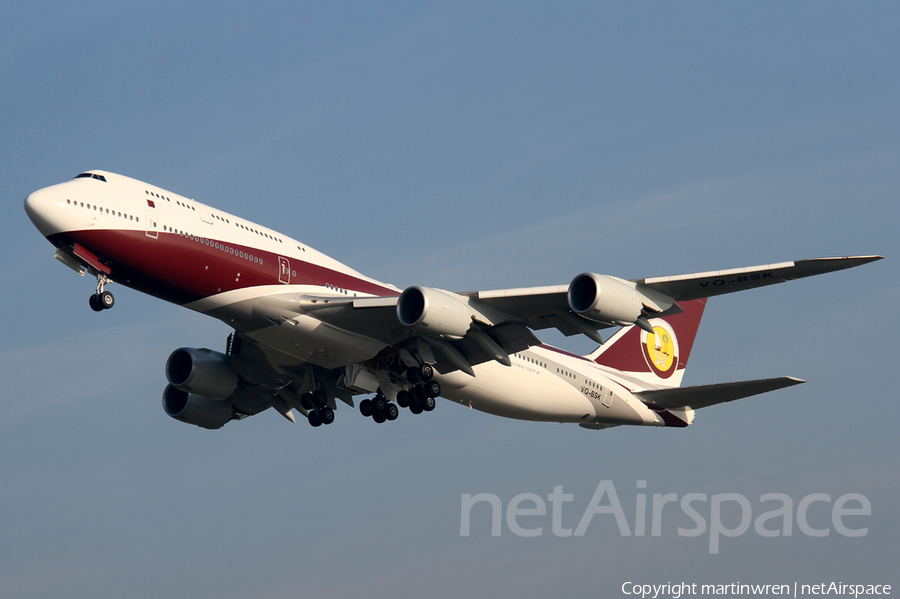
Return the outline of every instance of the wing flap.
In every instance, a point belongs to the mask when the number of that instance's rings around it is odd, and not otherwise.
[[[530,330],[524,326],[512,323],[507,323],[490,328],[486,331],[503,350],[510,354],[522,351],[530,347],[541,343]],[[472,366],[486,362],[495,358],[468,336],[448,343]],[[434,347],[437,359],[435,367],[440,373],[444,374],[459,369],[452,360],[446,356],[444,350],[440,347]],[[427,344],[429,338],[425,338]]]
[[[697,409],[744,398],[763,393],[804,383],[804,380],[792,377],[780,377],[776,378],[686,387],[643,391],[634,394],[652,408],[669,409],[687,407]]]

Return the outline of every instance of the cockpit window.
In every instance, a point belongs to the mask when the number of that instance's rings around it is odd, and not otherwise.
[[[74,177],[74,179],[85,178],[92,178],[103,182],[107,182],[105,176],[97,174],[91,173],[82,173]]]

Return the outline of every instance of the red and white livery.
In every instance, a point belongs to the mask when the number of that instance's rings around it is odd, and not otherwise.
[[[522,420],[576,423],[591,430],[620,425],[689,426],[697,409],[801,383],[789,377],[681,388],[680,384],[708,297],[853,267],[882,258],[873,256],[815,259],[712,272],[633,280],[591,273],[578,274],[568,285],[459,293],[417,285],[401,289],[370,278],[284,234],[144,182],[104,171],[87,171],[69,181],[31,193],[25,200],[26,212],[39,231],[56,247],[56,258],[80,274],[88,273],[98,281],[88,304],[98,313],[115,305],[108,286],[115,282],[219,319],[233,329],[224,352],[193,348],[177,348],[167,359],[163,407],[171,417],[209,429],[273,408],[292,421],[296,410],[314,426],[332,423],[339,401],[354,407],[354,396],[375,394],[359,402],[360,413],[379,422],[397,419],[401,407],[415,414],[433,410],[437,396],[489,413]],[[584,334],[601,345],[594,353],[582,357],[540,343],[533,331],[554,327],[566,335]],[[619,330],[605,341],[599,331],[613,326]]]

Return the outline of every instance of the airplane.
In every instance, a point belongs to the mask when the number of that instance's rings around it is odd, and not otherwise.
[[[787,377],[683,387],[681,383],[707,298],[858,266],[881,259],[878,255],[812,259],[725,270],[630,280],[594,273],[577,274],[568,285],[462,292],[413,285],[403,289],[374,280],[282,233],[148,183],[106,171],[91,170],[26,196],[24,209],[37,229],[56,247],[55,258],[82,276],[87,273],[98,281],[88,303],[96,313],[111,309],[116,301],[107,287],[114,282],[213,317],[232,328],[223,352],[187,347],[175,349],[167,359],[163,409],[172,418],[210,430],[272,408],[293,423],[298,412],[314,427],[332,424],[339,401],[353,409],[359,395],[359,411],[379,424],[397,419],[401,407],[414,414],[433,411],[438,397],[491,414],[513,419],[577,424],[594,431],[622,425],[685,427],[694,422],[695,410],[803,383],[802,379]],[[540,343],[534,332],[552,328],[567,336],[584,335],[598,344],[597,350],[584,357]],[[605,340],[599,331],[617,327]]]

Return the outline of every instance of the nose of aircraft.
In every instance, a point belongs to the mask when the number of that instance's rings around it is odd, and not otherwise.
[[[25,200],[25,210],[29,217],[36,226],[39,226],[49,206],[50,200],[47,193],[43,190],[39,190],[28,195]]]
[[[25,210],[28,216],[36,228],[46,237],[59,231],[59,224],[54,216],[53,204],[57,201],[53,198],[58,195],[53,188],[45,188],[34,192],[27,196],[24,203]]]

